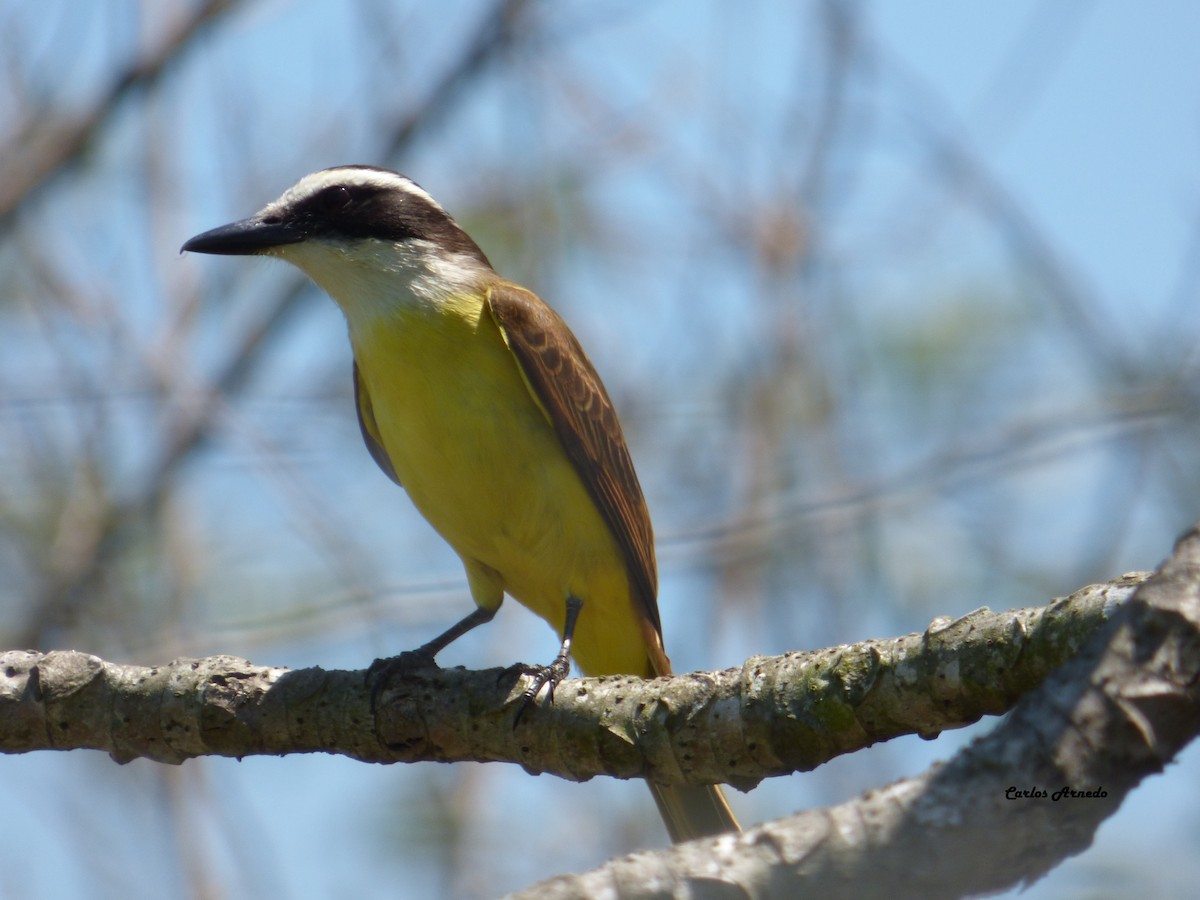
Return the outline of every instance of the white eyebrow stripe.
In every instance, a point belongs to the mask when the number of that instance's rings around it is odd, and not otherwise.
[[[385,190],[401,191],[420,198],[436,209],[443,210],[434,198],[407,177],[391,171],[351,167],[337,167],[319,171],[305,176],[270,206],[289,206],[299,202],[332,185],[363,186],[376,187]]]

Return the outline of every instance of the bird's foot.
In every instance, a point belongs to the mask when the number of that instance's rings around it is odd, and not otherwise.
[[[373,714],[376,710],[379,696],[396,678],[421,669],[438,668],[435,658],[435,652],[426,645],[411,651],[405,651],[397,656],[375,659],[365,674],[365,684],[370,688],[370,707]]]
[[[526,671],[532,676],[532,682],[522,694],[519,703],[519,707],[513,723],[514,731],[527,710],[544,688],[548,688],[547,703],[553,703],[555,689],[560,682],[566,679],[570,670],[569,654],[561,652],[550,665],[532,667]]]

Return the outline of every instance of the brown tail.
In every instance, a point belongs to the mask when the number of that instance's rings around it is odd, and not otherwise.
[[[691,786],[666,786],[649,783],[652,794],[673,843],[740,830],[740,826],[722,792],[717,785]],[[663,649],[661,635],[656,624],[647,619],[641,623],[650,663],[650,676],[671,674],[671,665]]]
[[[651,783],[650,787],[662,818],[674,844],[702,837],[733,831],[739,831],[740,827],[719,787],[714,785],[696,786],[665,786]]]

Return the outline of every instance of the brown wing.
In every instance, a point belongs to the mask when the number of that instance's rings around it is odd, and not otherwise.
[[[652,528],[645,501],[613,405],[599,377],[582,348],[563,320],[532,292],[503,281],[489,288],[488,305],[534,396],[548,416],[566,452],[597,505],[624,555],[633,591],[661,643],[661,624],[656,600],[657,577]]]
[[[385,474],[397,484],[401,484],[384,446],[374,415],[371,399],[356,362],[353,369],[355,404],[360,430],[365,444],[372,457]]]

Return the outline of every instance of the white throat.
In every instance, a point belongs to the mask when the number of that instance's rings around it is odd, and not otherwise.
[[[409,240],[400,243],[369,239],[351,242],[308,241],[279,247],[272,253],[297,266],[333,298],[345,314],[353,332],[381,318],[391,319],[408,314],[444,314],[449,306],[458,306],[467,298],[482,298],[482,287],[494,273],[489,267],[469,255],[444,252],[427,240]]]

